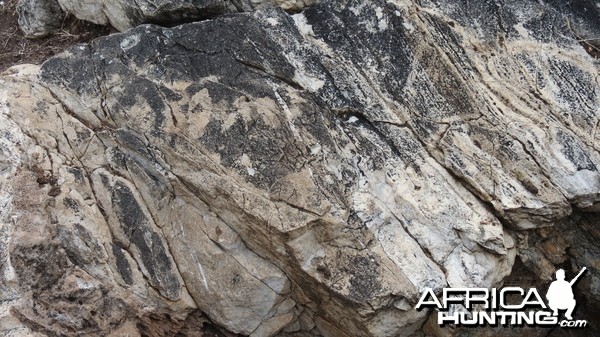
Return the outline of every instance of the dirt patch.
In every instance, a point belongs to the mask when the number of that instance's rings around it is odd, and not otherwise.
[[[65,16],[61,30],[54,35],[44,38],[34,40],[25,38],[18,25],[18,17],[16,9],[18,0],[0,0],[0,73],[14,65],[29,63],[39,64],[51,56],[60,52],[74,44],[87,42],[97,37],[111,33],[111,28],[92,24],[87,22],[78,20],[71,16]]]

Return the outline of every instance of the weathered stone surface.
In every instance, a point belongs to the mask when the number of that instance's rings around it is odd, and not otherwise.
[[[17,8],[18,14],[18,23],[25,36],[29,38],[38,38],[46,36],[53,33],[59,29],[64,19],[65,14],[62,10],[57,0],[19,0]]]
[[[73,15],[79,19],[102,25],[110,25],[121,31],[131,28],[143,23],[152,23],[168,25],[173,25],[210,18],[223,14],[250,11],[270,6],[276,6],[289,11],[298,11],[307,6],[315,4],[316,0],[178,0],[174,1],[158,0],[151,1],[147,0],[88,0],[84,1],[66,0],[20,0],[20,6],[28,10],[20,12],[20,25],[25,32],[31,30],[38,31],[37,26],[53,26],[57,19],[56,16],[46,15],[45,12],[54,12],[54,8],[62,8],[65,12]]]
[[[37,67],[13,68],[0,79],[0,200],[2,292],[1,320],[9,322],[7,332],[27,329],[49,335],[134,330],[146,335],[185,334],[211,321],[236,334],[255,336],[408,336],[421,330],[441,336],[466,333],[449,329],[428,329],[428,312],[413,309],[423,288],[500,286],[510,276],[517,257],[542,285],[559,266],[575,270],[585,265],[593,272],[581,290],[593,297],[599,289],[593,226],[600,204],[598,62],[588,55],[567,27],[555,25],[567,15],[538,2],[482,2],[470,7],[466,2],[428,1],[330,1],[292,15],[274,7],[170,28],[146,25],[73,48]],[[469,330],[476,336],[499,332]],[[585,309],[599,308],[594,300]]]

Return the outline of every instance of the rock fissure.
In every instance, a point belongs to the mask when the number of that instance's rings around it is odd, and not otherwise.
[[[598,10],[579,1],[566,7],[553,0],[542,6],[535,2],[401,1],[194,1],[89,1],[87,13],[72,0],[58,0],[65,11],[117,27],[124,32],[74,47],[37,67],[23,66],[0,76],[0,201],[8,206],[0,212],[0,223],[8,225],[14,274],[0,273],[11,291],[0,286],[0,307],[0,321],[16,322],[8,333],[75,336],[80,331],[111,336],[217,334],[208,328],[210,321],[231,333],[258,337],[379,336],[484,336],[547,335],[543,329],[439,328],[430,312],[412,309],[424,288],[465,287],[488,288],[499,284],[544,287],[558,267],[570,274],[587,265],[590,271],[576,288],[577,318],[593,320],[598,286],[594,224],[600,198],[600,154],[594,141],[598,131],[597,61],[561,23],[568,16],[581,39],[598,25],[591,18]],[[29,280],[57,280],[31,298]],[[146,25],[125,30],[142,22],[181,23],[192,20],[202,21],[170,28]],[[58,260],[42,273],[24,262]],[[51,312],[61,312],[65,320],[52,319]],[[562,330],[549,330],[549,336],[558,336]]]

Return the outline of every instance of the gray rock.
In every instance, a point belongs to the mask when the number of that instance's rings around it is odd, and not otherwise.
[[[500,286],[513,275],[514,261],[546,283],[554,269],[572,259],[572,270],[586,264],[593,276],[583,290],[590,295],[598,291],[597,253],[589,236],[595,222],[580,214],[599,210],[600,198],[597,61],[588,54],[568,30],[547,30],[567,15],[551,7],[524,1],[478,3],[435,1],[357,1],[325,2],[293,15],[275,7],[168,28],[148,24],[72,48],[39,66],[17,67],[0,78],[0,204],[2,277],[0,318],[13,323],[10,331],[27,328],[47,335],[97,331],[115,335],[128,331],[159,336],[188,331],[209,320],[234,333],[253,336],[407,336],[425,331],[440,336],[462,334],[458,329],[430,329],[429,312],[413,310],[423,288]],[[499,334],[495,330],[475,329],[469,335]],[[83,303],[85,311],[68,304],[71,296]],[[112,313],[95,318],[91,311]],[[567,228],[582,226],[561,238]],[[66,320],[51,319],[60,311]]]
[[[131,28],[143,23],[154,23],[164,25],[172,25],[212,18],[221,14],[245,11],[251,11],[269,6],[277,6],[290,11],[297,11],[315,2],[315,0],[184,0],[170,1],[162,0],[154,1],[144,0],[140,1],[128,0],[96,0],[88,1],[58,0],[64,10],[80,19],[103,25],[111,25],[121,31]]]
[[[18,23],[25,36],[29,38],[39,38],[44,37],[53,33],[60,29],[66,14],[62,10],[57,0],[19,0],[17,7],[18,15]]]

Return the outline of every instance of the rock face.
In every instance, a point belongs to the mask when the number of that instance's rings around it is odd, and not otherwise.
[[[65,15],[60,6],[57,0],[20,0],[17,7],[18,15],[18,23],[25,36],[29,38],[40,38],[48,35],[58,30],[61,26]]]
[[[54,12],[58,5],[67,13],[71,14],[79,19],[102,25],[110,25],[119,30],[123,31],[143,23],[151,23],[173,25],[210,18],[220,14],[250,11],[270,6],[277,6],[289,11],[298,11],[307,6],[314,4],[317,0],[177,0],[173,1],[161,0],[88,0],[84,1],[70,0],[19,0],[19,6],[27,9],[19,13],[19,24],[26,33],[32,30],[37,33],[31,37],[39,35],[39,30],[43,28],[44,34],[51,32],[55,25],[57,18],[59,25],[62,19],[60,15],[54,16],[44,14],[50,12]]]
[[[170,28],[146,25],[70,49],[40,66],[14,67],[0,79],[0,215],[1,323],[5,333],[15,335],[172,335],[333,336],[486,335],[490,330],[432,329],[426,322],[430,312],[412,309],[424,288],[499,286],[511,276],[515,261],[539,283],[548,282],[557,266],[573,271],[587,265],[591,276],[578,289],[589,299],[578,313],[587,315],[598,308],[598,212],[600,208],[600,158],[598,64],[579,43],[563,12],[535,1],[482,2],[428,1],[327,1],[293,15],[274,7]],[[579,25],[596,24],[578,15]]]

